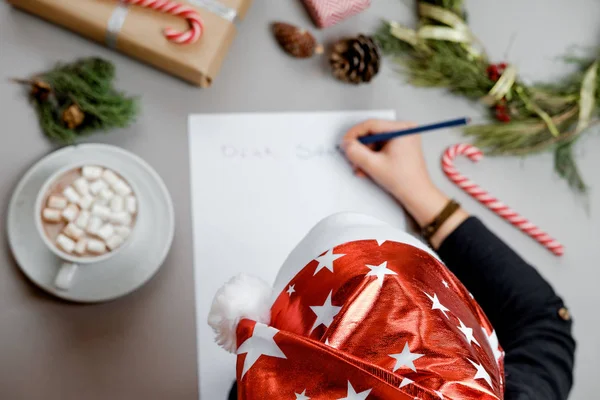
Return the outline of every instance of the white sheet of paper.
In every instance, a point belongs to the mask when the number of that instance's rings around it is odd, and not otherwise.
[[[343,134],[356,123],[371,118],[395,119],[395,111],[336,112],[254,114],[192,115],[189,120],[192,207],[194,238],[194,259],[200,395],[200,400],[225,400],[235,377],[236,358],[215,344],[213,331],[206,323],[214,294],[229,279],[241,272],[252,274],[272,283],[288,254],[319,220],[336,212],[353,211],[369,214],[401,229],[405,229],[405,215],[395,201],[369,180],[356,177],[345,159],[336,148]]]

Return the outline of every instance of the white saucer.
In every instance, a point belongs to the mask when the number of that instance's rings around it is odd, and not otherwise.
[[[164,183],[157,173],[143,160],[129,152],[117,147],[97,144],[88,144],[67,147],[48,155],[33,166],[20,181],[14,192],[9,205],[7,226],[9,242],[16,261],[27,277],[41,288],[58,297],[68,300],[80,302],[97,302],[111,300],[130,293],[145,284],[158,270],[163,263],[171,246],[174,233],[174,214],[172,201]],[[34,220],[34,205],[38,192],[45,181],[54,172],[61,168],[76,163],[98,164],[110,166],[126,175],[139,192],[140,209],[132,242],[118,254],[106,261],[88,265],[82,265],[77,273],[72,287],[67,291],[61,291],[54,286],[54,279],[62,263],[46,246],[37,232]]]

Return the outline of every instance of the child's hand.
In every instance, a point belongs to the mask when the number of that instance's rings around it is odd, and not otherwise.
[[[376,151],[377,145],[368,147],[357,141],[360,137],[372,134],[392,132],[409,128],[416,125],[412,123],[384,120],[369,120],[350,129],[345,136],[342,145],[348,159],[353,165],[359,175],[366,174],[382,187],[398,199],[403,205],[413,198],[430,191],[433,185],[428,173],[422,151],[420,135],[411,135],[394,139],[386,143]]]
[[[354,127],[345,135],[342,146],[348,159],[353,165],[358,175],[367,175],[396,198],[413,217],[422,228],[430,223],[442,210],[450,199],[434,185],[428,173],[422,150],[420,135],[411,135],[391,140],[378,148],[374,146],[366,146],[357,141],[360,137],[372,134],[392,132],[416,126],[412,123],[383,120],[369,120]],[[436,249],[446,237],[469,216],[466,212],[460,210],[453,214],[431,240]]]

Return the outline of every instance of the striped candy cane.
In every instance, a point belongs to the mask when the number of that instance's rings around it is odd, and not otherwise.
[[[442,158],[442,167],[444,172],[448,177],[452,181],[470,195],[484,205],[519,229],[533,238],[557,256],[564,255],[564,247],[562,245],[529,221],[491,195],[469,179],[458,172],[453,163],[455,158],[460,155],[464,155],[474,162],[477,162],[483,158],[483,152],[476,147],[468,144],[459,144],[448,147]]]
[[[172,0],[120,0],[126,4],[140,6],[172,15],[184,18],[189,22],[190,29],[183,32],[178,31],[172,28],[165,28],[164,34],[168,40],[178,44],[191,44],[196,42],[202,35],[204,28],[203,22],[198,12],[191,7],[184,5]]]

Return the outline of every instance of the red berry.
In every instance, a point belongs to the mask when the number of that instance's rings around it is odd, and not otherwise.
[[[497,113],[496,118],[500,121],[506,123],[511,121],[511,117],[506,113]]]
[[[508,66],[507,63],[503,62],[503,63],[498,64],[498,66],[501,70],[505,70],[507,67]]]
[[[500,103],[495,106],[496,112],[505,112],[506,110],[506,105],[502,103]]]
[[[499,79],[500,75],[500,74],[496,65],[489,65],[487,69],[486,70],[488,76],[492,81],[496,81]]]

